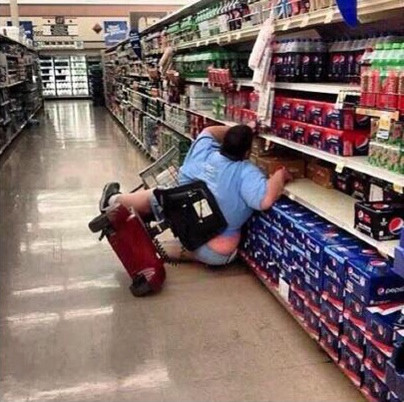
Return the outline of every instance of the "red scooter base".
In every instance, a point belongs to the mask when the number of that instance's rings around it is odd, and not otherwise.
[[[163,260],[155,246],[140,217],[136,214],[131,212],[124,206],[118,204],[93,220],[89,225],[90,229],[94,232],[103,230],[111,246],[124,266],[130,276],[133,280],[130,290],[134,296],[143,296],[152,292],[157,292],[162,288],[166,275]]]

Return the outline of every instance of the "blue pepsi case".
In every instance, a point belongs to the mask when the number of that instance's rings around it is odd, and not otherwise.
[[[340,335],[342,329],[342,325],[343,315],[341,311],[337,309],[337,308],[327,301],[323,299],[321,306],[321,314],[320,319],[323,324],[336,336]]]
[[[361,258],[367,259],[378,257],[379,255],[376,249],[370,247],[360,243],[357,241],[353,241],[359,244],[347,245],[337,245],[324,247],[324,267],[325,273],[341,284],[345,284],[347,263],[349,260]]]
[[[376,346],[388,356],[391,356],[394,348],[393,343],[397,339],[398,335],[397,336],[398,331],[404,329],[404,304],[400,303],[391,303],[367,308],[366,313],[366,337]]]
[[[332,278],[325,272],[323,275],[323,289],[322,298],[330,303],[335,306],[338,310],[342,311],[344,306],[344,294],[345,294],[344,290],[345,286]]]
[[[339,363],[340,353],[340,342],[339,337],[332,333],[325,325],[321,323],[320,332],[320,343],[329,355],[335,362]]]
[[[364,372],[364,381],[362,389],[365,394],[372,399],[382,402],[388,402],[389,390],[386,384],[385,384],[379,379],[377,377],[372,371],[365,367]]]
[[[366,327],[366,304],[361,301],[352,293],[346,292],[345,297],[344,310],[343,314],[345,319],[352,321],[353,323],[363,331],[365,331]]]
[[[351,321],[344,317],[342,326],[343,330],[341,338],[341,342],[345,345],[349,346],[349,347],[358,357],[361,361],[364,357],[365,347],[365,336],[363,331]]]
[[[368,306],[395,301],[404,301],[404,279],[393,272],[391,263],[388,260],[380,258],[374,259],[361,258],[363,259],[349,260],[347,264],[347,275],[346,288],[348,292],[354,293],[356,297]]]
[[[366,345],[366,349],[364,363],[365,367],[371,370],[381,381],[386,382],[386,374],[387,362],[390,358],[386,355],[371,342],[369,340]]]
[[[341,348],[341,356],[339,364],[342,368],[346,374],[352,381],[356,386],[360,387],[363,380],[362,361],[348,346],[343,344]]]

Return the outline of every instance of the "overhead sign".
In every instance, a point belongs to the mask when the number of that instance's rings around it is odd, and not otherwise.
[[[128,25],[126,21],[104,21],[104,37],[105,43],[107,47],[115,45],[127,37],[128,29]]]
[[[130,43],[134,52],[137,56],[140,60],[141,58],[141,46],[140,37],[139,33],[137,29],[131,29],[130,34],[129,32]]]
[[[23,27],[25,34],[27,38],[33,40],[33,25],[32,21],[19,21],[20,28],[21,27]],[[11,21],[7,21],[7,26],[12,26],[12,22]]]

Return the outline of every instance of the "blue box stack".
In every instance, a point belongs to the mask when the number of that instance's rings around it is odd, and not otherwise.
[[[397,274],[397,262],[394,271],[392,262],[380,256],[376,250],[298,204],[286,198],[282,198],[268,211],[255,214],[247,223],[240,253],[250,266],[254,265],[256,273],[268,279],[274,289],[278,289],[311,336],[319,342],[332,358],[352,380],[370,399],[385,400],[389,397],[404,401],[404,328],[404,302],[404,279]],[[398,251],[404,250],[403,235]],[[404,267],[399,265],[404,274]]]

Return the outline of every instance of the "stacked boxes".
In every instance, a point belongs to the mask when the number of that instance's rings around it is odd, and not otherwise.
[[[272,130],[274,134],[291,141],[314,147],[333,154],[344,156],[363,155],[367,155],[369,142],[368,130],[364,130],[367,124],[364,120],[355,120],[354,108],[337,109],[334,104],[279,96],[275,97],[274,106]]]
[[[384,129],[379,126],[379,119],[372,119],[371,132],[372,139],[369,146],[369,155],[368,159],[371,164],[399,173],[404,173],[404,122],[393,122],[388,129]]]
[[[376,250],[329,223],[295,202],[282,198],[268,211],[255,214],[247,224],[240,253],[272,282],[279,289],[279,293],[286,299],[294,313],[312,337],[318,341],[331,357],[363,392],[375,400],[385,400],[389,394],[401,399],[399,385],[395,387],[394,396],[390,391],[387,379],[390,367],[391,382],[402,384],[404,376],[404,344],[398,347],[399,329],[404,327],[404,279],[393,272],[391,262],[380,256]]]

